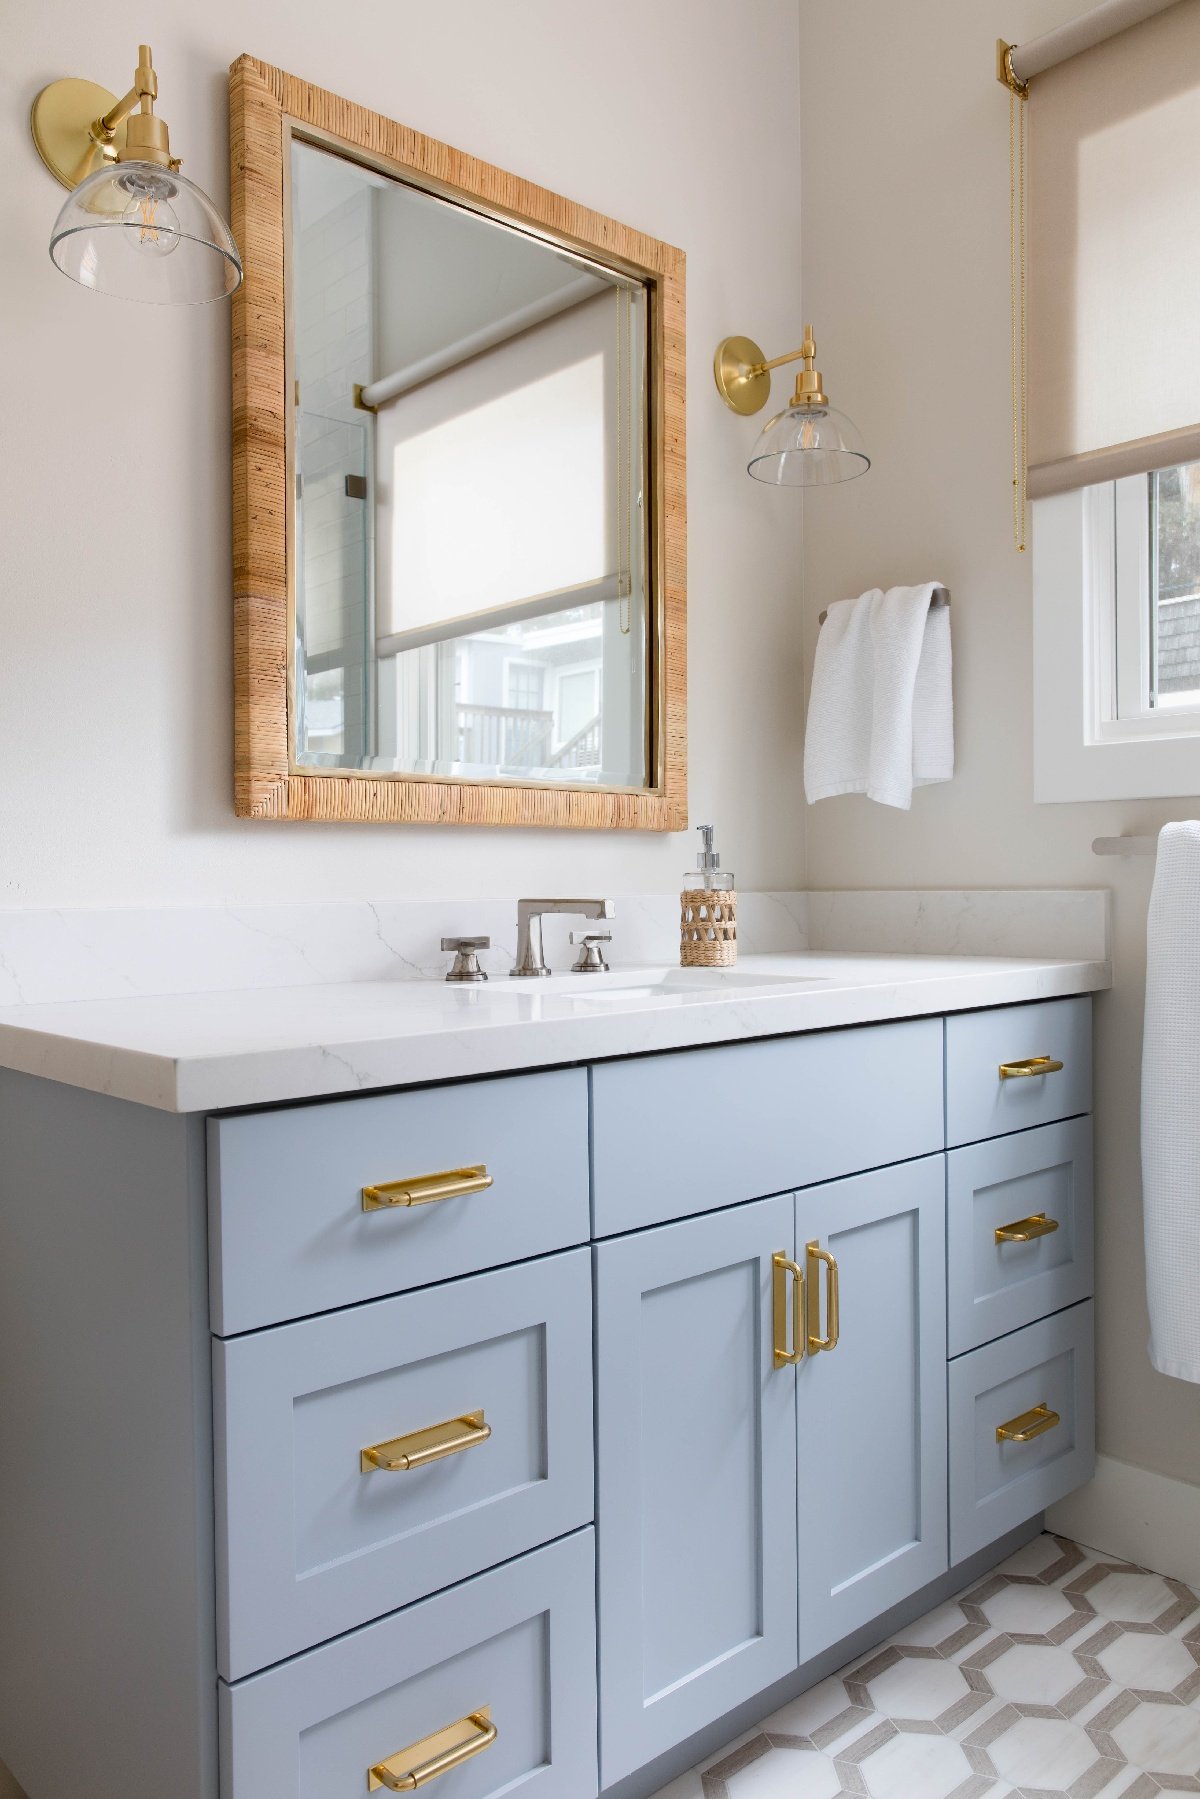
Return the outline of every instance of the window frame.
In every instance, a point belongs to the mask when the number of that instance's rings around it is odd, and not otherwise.
[[[1145,474],[1037,499],[1032,504],[1034,691],[1034,798],[1040,803],[1191,796],[1200,792],[1200,709],[1130,710],[1121,717],[1121,691],[1147,692],[1150,649],[1149,564]],[[1118,583],[1126,590],[1118,608]]]

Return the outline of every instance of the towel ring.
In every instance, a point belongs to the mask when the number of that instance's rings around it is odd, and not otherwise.
[[[930,604],[930,610],[945,607],[949,607],[951,602],[949,590],[943,586],[935,586],[931,595]],[[820,612],[818,622],[821,626],[826,622],[828,615],[828,609]]]

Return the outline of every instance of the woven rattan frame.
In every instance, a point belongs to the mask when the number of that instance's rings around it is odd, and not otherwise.
[[[235,652],[235,809],[239,816],[275,819],[678,830],[686,826],[686,573],[684,325],[684,258],[682,252],[246,55],[230,71],[232,221],[246,276],[233,301],[233,481]],[[285,294],[285,144],[288,127],[306,130],[372,164],[578,250],[647,282],[650,324],[652,502],[650,507],[652,759],[653,785],[643,789],[475,781],[367,771],[297,771],[290,759],[288,691],[290,507]]]
[[[681,894],[681,927],[680,960],[683,967],[727,967],[735,964],[737,957],[737,896],[735,890],[685,889]]]

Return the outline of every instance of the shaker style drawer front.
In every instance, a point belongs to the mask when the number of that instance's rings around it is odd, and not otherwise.
[[[1092,1125],[1086,1116],[954,1150],[948,1156],[947,1248],[950,1356],[954,1356],[1091,1296],[1093,1288]]]
[[[580,1249],[214,1345],[219,1668],[232,1681],[578,1527],[593,1517],[590,1252]]]
[[[362,1793],[430,1789],[451,1799],[495,1799],[518,1792],[529,1799],[594,1799],[597,1792],[593,1533],[589,1528],[233,1686],[219,1685],[221,1799],[349,1799]]]
[[[943,1148],[942,1023],[937,1018],[744,1043],[597,1066],[592,1071],[595,1234],[605,1236],[911,1158]]]
[[[223,1337],[585,1242],[589,1237],[587,1077],[584,1070],[567,1070],[214,1119],[209,1124],[212,1326]]]
[[[987,1545],[1089,1480],[1094,1472],[1094,1341],[1092,1301],[1087,1301],[958,1358],[949,1365],[951,1563],[955,1563]]]
[[[1091,1109],[1092,1067],[1090,998],[1079,997],[951,1016],[946,1021],[946,1141],[952,1147],[1086,1113]]]

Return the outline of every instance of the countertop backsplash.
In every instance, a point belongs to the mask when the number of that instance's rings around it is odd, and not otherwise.
[[[506,974],[515,959],[516,898],[392,900],[154,908],[0,909],[0,1006],[379,980],[428,980],[444,973],[452,960],[439,946],[444,934],[489,935],[493,946],[480,959],[491,975]],[[1102,959],[1108,956],[1108,890],[1014,891],[741,892],[738,935],[743,953],[849,952]],[[678,955],[678,896],[665,894],[616,895],[610,959],[614,967],[674,963]],[[554,969],[567,970],[572,956],[566,937],[578,920],[550,917],[545,922],[547,953]]]

